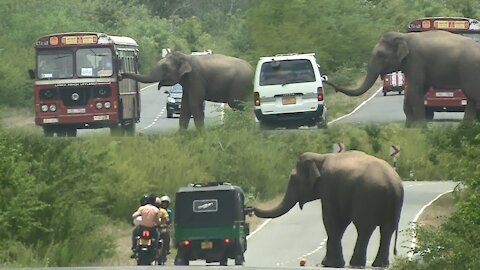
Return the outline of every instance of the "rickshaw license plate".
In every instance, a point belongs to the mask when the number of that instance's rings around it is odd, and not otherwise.
[[[150,246],[151,244],[151,239],[145,239],[141,238],[138,240],[138,244],[144,246]]]
[[[209,241],[203,241],[205,242],[201,242],[201,249],[212,249],[213,247],[213,242]]]
[[[282,99],[282,103],[283,105],[296,104],[296,97],[294,96],[283,96]]]

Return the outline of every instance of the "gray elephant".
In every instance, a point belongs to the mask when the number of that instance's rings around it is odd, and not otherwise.
[[[173,52],[166,55],[166,57],[159,61],[153,70],[147,75],[140,75],[132,73],[123,73],[120,77],[131,79],[145,83],[159,82],[159,87],[164,86],[171,86],[178,83],[183,87],[183,95],[182,99],[179,124],[181,129],[187,129],[191,115],[198,130],[204,127],[204,108],[203,103],[205,100],[209,101],[227,103],[231,108],[238,109],[242,109],[244,101],[246,103],[253,92],[253,79],[254,71],[251,65],[245,61],[237,58],[218,54],[196,55],[188,55],[178,52]]]
[[[396,255],[396,245],[398,233],[398,228],[404,193],[401,179],[394,169],[385,161],[359,151],[348,151],[343,153],[320,154],[309,152],[304,153],[299,157],[296,167],[292,170],[285,195],[279,205],[269,210],[254,208],[255,215],[264,218],[274,218],[285,214],[298,202],[301,209],[305,203],[318,199],[322,201],[323,222],[328,236],[326,254],[321,264],[327,267],[343,267],[345,263],[342,250],[341,239],[348,225],[353,222],[357,230],[358,236],[353,255],[349,264],[354,267],[364,267],[366,263],[366,255],[368,242],[375,228],[379,225],[381,237],[379,249],[376,258],[373,263],[373,267],[385,267],[389,265],[389,250],[392,234],[396,231],[395,238],[394,252]]]
[[[457,34],[453,34],[445,31],[436,30],[416,33],[410,33],[388,32],[383,34],[373,50],[369,64],[366,77],[361,86],[356,89],[345,89],[330,82],[326,82],[338,91],[351,96],[357,96],[366,92],[374,83],[378,77],[398,70],[403,71],[407,79],[407,86],[404,99],[404,112],[406,116],[406,127],[416,127],[425,125],[425,115],[424,96],[429,87],[449,89],[462,89],[467,99],[467,104],[464,117],[465,120],[473,120],[476,116],[476,102],[480,100],[480,45],[471,39]]]

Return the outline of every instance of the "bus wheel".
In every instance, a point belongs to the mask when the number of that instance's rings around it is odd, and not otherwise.
[[[53,128],[49,126],[44,126],[43,128],[43,132],[45,137],[53,137],[53,136],[55,132],[54,133],[54,128]]]
[[[135,136],[136,128],[136,123],[134,122],[131,123],[124,126],[123,127],[125,135],[130,136]]]
[[[110,129],[111,136],[122,136],[124,135],[124,131],[123,126],[122,126],[118,124],[117,125],[111,126]]]

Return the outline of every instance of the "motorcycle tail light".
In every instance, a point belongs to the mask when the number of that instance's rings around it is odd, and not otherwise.
[[[317,97],[318,101],[323,101],[324,97],[323,89],[322,87],[318,87],[317,90]]]
[[[228,244],[232,244],[234,241],[234,239],[230,238],[225,238],[224,241],[224,243],[228,245]]]
[[[150,237],[150,232],[148,230],[144,230],[142,233],[142,237],[146,238]]]
[[[190,241],[189,240],[185,240],[180,242],[179,241],[179,246],[189,246],[190,245]]]

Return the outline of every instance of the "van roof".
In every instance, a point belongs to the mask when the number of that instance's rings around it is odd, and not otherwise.
[[[266,56],[260,57],[260,60],[276,60],[295,59],[308,58],[315,57],[315,53],[290,53],[288,54],[277,54],[273,56]]]

